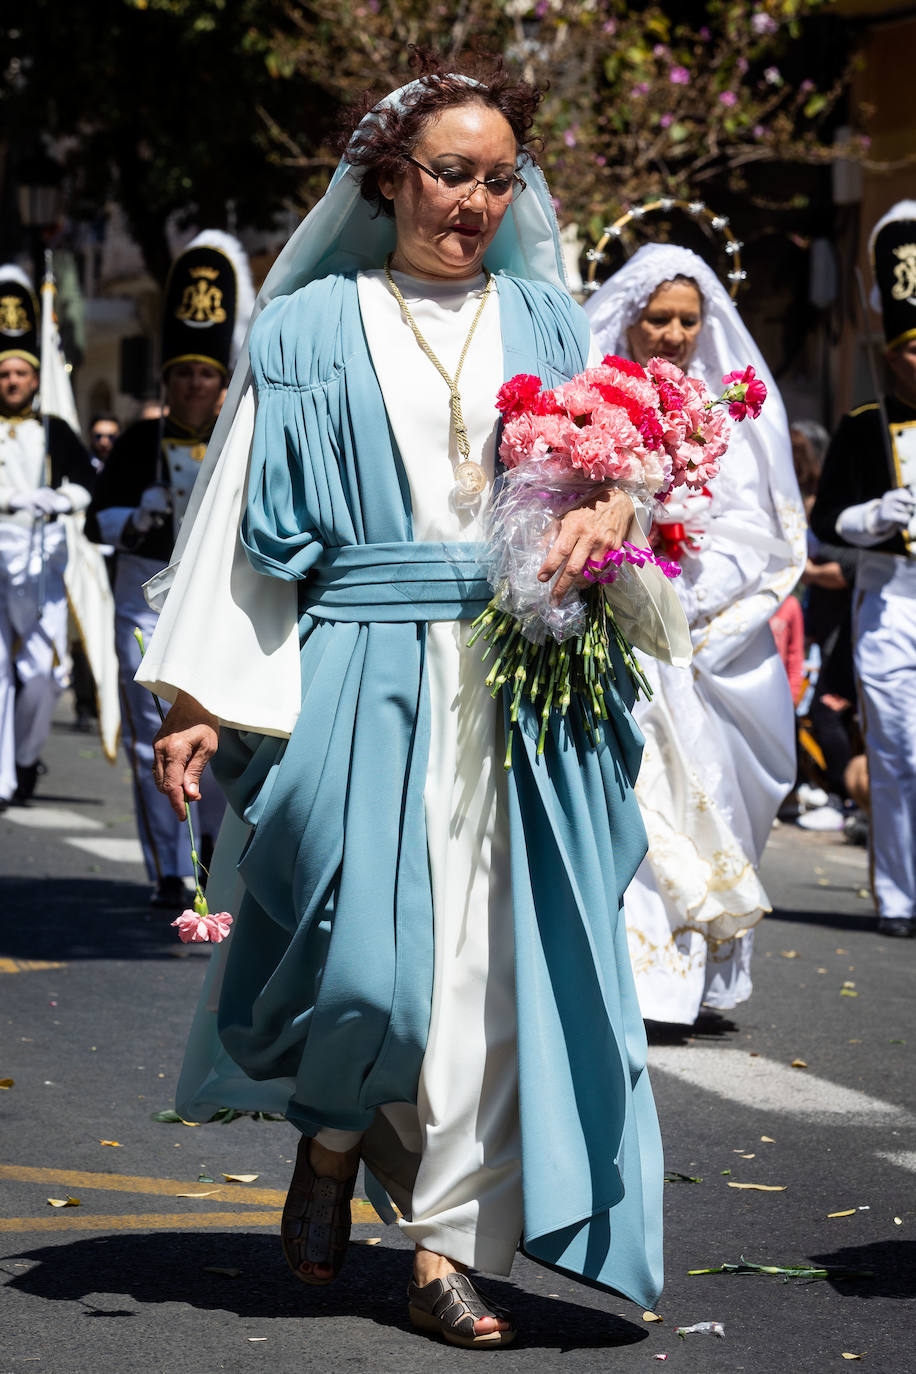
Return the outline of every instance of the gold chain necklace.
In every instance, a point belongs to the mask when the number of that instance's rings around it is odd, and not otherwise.
[[[390,271],[391,258],[390,254],[384,268],[387,281],[405,319],[421,349],[435,367],[449,388],[451,418],[460,460],[455,468],[456,492],[466,499],[476,499],[486,486],[487,478],[483,466],[471,459],[467,427],[463,418],[458,382],[474,334],[492,289],[493,277],[485,267],[486,286],[462,348],[454,378],[450,377],[420,331]]]

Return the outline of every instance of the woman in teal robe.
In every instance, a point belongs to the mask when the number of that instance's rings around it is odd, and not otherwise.
[[[439,627],[455,625],[458,659],[485,674],[465,630],[489,599],[479,540],[417,537],[419,491],[406,454],[405,418],[386,409],[379,327],[367,291],[380,291],[385,246],[403,287],[436,297],[433,279],[469,284],[484,302],[483,255],[494,277],[500,352],[488,395],[516,372],[537,374],[548,387],[579,372],[589,359],[588,324],[564,288],[555,225],[542,179],[522,146],[525,123],[497,80],[491,88],[439,74],[394,94],[361,123],[319,216],[282,263],[284,283],[250,331],[251,381],[256,398],[245,501],[227,594],[236,606],[245,601],[239,550],[263,587],[291,587],[295,593],[301,708],[287,738],[223,703],[193,671],[170,669],[167,614],[145,678],[176,701],[158,749],[159,779],[175,800],[195,794],[207,727],[223,723],[214,769],[234,811],[251,828],[237,866],[242,885],[232,937],[198,1014],[187,1062],[197,1103],[281,1109],[304,1137],[288,1203],[286,1255],[305,1282],[329,1282],[340,1265],[354,1158],[398,1205],[419,1252],[410,1291],[412,1320],[459,1345],[507,1344],[515,1328],[462,1277],[478,1256],[513,1251],[653,1307],[661,1287],[661,1150],[621,912],[622,896],[647,847],[632,788],[641,750],[622,662],[607,687],[611,718],[597,747],[588,742],[576,707],[553,722],[542,756],[532,710],[498,726],[513,737],[513,763],[500,793],[494,832],[506,831],[509,899],[496,914],[499,976],[484,971],[484,999],[514,980],[512,1064],[500,1092],[514,1114],[508,1189],[518,1188],[518,1224],[493,1250],[434,1227],[436,1249],[411,1227],[413,1194],[435,1126],[419,1108],[439,979],[461,979],[462,960],[438,968],[439,915],[427,780],[442,742],[434,721]],[[585,511],[566,546],[554,545],[552,571],[571,581],[587,554],[618,546],[629,524],[614,500],[615,516]],[[165,608],[177,625],[193,615],[193,575],[181,568]],[[433,161],[384,173],[406,126],[412,153]],[[229,398],[229,454],[244,416],[244,386]],[[371,178],[395,225],[365,215]],[[436,169],[464,177],[463,197],[441,193]],[[526,198],[503,185],[518,165],[527,181]],[[428,384],[429,362],[415,351],[416,388]],[[457,227],[444,248],[438,220]],[[474,1225],[487,1234],[486,1200]],[[403,1110],[421,1118],[405,1129]],[[391,347],[414,347],[405,333]],[[225,465],[212,484],[231,481]]]

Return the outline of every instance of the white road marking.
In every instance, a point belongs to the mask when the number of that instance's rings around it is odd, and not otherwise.
[[[902,1106],[873,1098],[856,1090],[840,1086],[803,1069],[796,1069],[761,1056],[752,1058],[747,1052],[694,1045],[685,1047],[671,1046],[649,1047],[649,1066],[651,1071],[665,1073],[734,1103],[765,1112],[783,1114],[815,1121],[841,1118],[844,1124],[873,1125],[890,1123],[908,1124],[914,1120]]]
[[[916,1173],[916,1151],[901,1151],[897,1152],[879,1151],[876,1154],[878,1158],[909,1171]]]
[[[121,863],[144,864],[143,855],[139,840],[132,838],[121,838],[109,836],[89,838],[67,838],[67,843],[94,856],[110,862]]]
[[[10,808],[5,814],[4,819],[17,825],[42,830],[62,829],[71,830],[100,830],[104,828],[103,823],[91,817],[69,809],[49,807],[25,807],[20,809]]]

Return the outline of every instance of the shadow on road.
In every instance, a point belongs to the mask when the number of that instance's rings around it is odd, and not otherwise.
[[[807,909],[803,910],[790,910],[776,908],[764,918],[768,924],[772,922],[784,922],[788,924],[801,924],[823,927],[843,932],[874,931],[876,918],[873,911],[867,911],[860,914],[855,914]]]
[[[831,1280],[832,1286],[841,1294],[869,1299],[886,1298],[911,1300],[916,1292],[916,1240],[890,1239],[859,1246],[849,1246],[830,1252],[811,1256],[812,1261],[827,1268],[838,1267],[873,1271],[873,1277]]]
[[[356,1317],[414,1334],[407,1319],[406,1290],[411,1255],[400,1248],[353,1246],[340,1280],[325,1289],[308,1289],[292,1278],[281,1259],[277,1237],[232,1231],[209,1233],[161,1233],[86,1239],[17,1252],[17,1258],[31,1261],[35,1266],[6,1285],[34,1297],[82,1304],[86,1316],[124,1319],[140,1314],[116,1305],[125,1296],[144,1306],[151,1303],[182,1303],[199,1310],[222,1310],[247,1319]],[[496,1301],[510,1309],[524,1335],[524,1345],[560,1350],[622,1347],[644,1341],[647,1331],[620,1317],[583,1304],[531,1294],[505,1281],[486,1279],[485,1289]],[[236,1278],[204,1272],[207,1266],[241,1270]]]
[[[649,1045],[685,1045],[689,1043],[704,1042],[716,1043],[723,1042],[740,1031],[739,1025],[728,1017],[712,1009],[703,1009],[694,1024],[667,1023],[649,1020],[644,1021]]]
[[[32,877],[20,876],[0,880],[0,950],[7,958],[69,960],[101,958],[122,960],[172,958],[179,954],[197,958],[205,947],[180,946],[169,924],[176,913],[148,909],[149,885],[128,883],[99,878],[43,878],[39,886]]]

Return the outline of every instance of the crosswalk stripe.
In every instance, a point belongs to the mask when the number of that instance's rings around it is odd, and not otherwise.
[[[93,856],[111,862],[122,863],[143,864],[143,855],[139,841],[133,838],[123,838],[107,836],[90,838],[67,837],[66,843]]]
[[[883,1101],[856,1090],[840,1086],[810,1072],[758,1056],[753,1057],[742,1051],[695,1045],[651,1047],[649,1055],[650,1072],[659,1071],[745,1107],[812,1120],[842,1118],[845,1124],[874,1125],[892,1122],[909,1125],[914,1119],[900,1105]]]
[[[10,808],[4,815],[4,820],[25,828],[43,830],[89,830],[96,831],[104,829],[103,822],[74,810],[52,807],[30,806],[22,809]]]
[[[878,1158],[916,1174],[916,1151],[909,1151],[877,1151],[876,1154]]]

